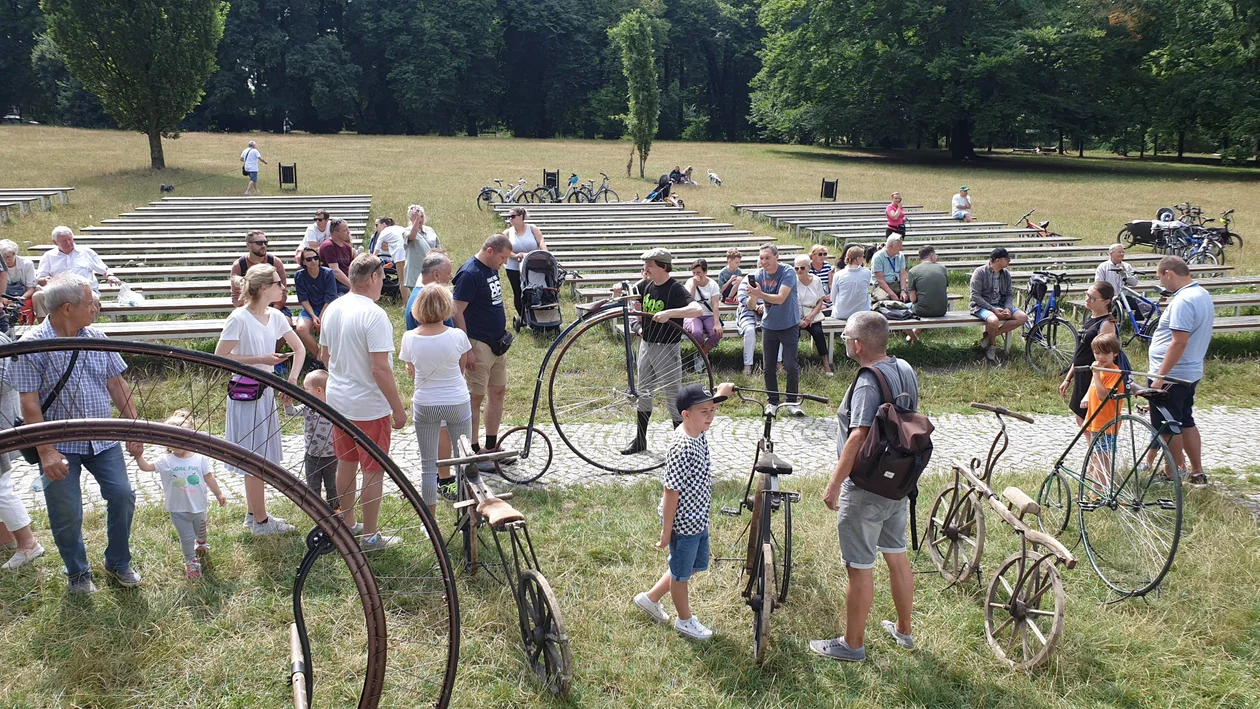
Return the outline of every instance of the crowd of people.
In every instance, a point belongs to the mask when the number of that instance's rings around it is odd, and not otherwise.
[[[918,380],[910,364],[888,354],[890,327],[879,303],[899,303],[923,318],[940,317],[949,310],[948,273],[930,246],[919,249],[919,264],[908,270],[903,250],[904,212],[894,194],[884,246],[873,254],[853,245],[834,266],[820,244],[785,266],[774,243],[759,247],[757,268],[744,273],[741,250],[731,248],[716,278],[705,259],[694,260],[686,281],[675,280],[673,254],[660,246],[642,254],[643,278],[633,286],[641,313],[636,432],[623,454],[644,452],[656,393],[663,391],[674,430],[667,456],[659,547],[669,550],[667,569],[655,586],[634,597],[634,605],[659,622],[667,621],[664,596],[672,597],[678,632],[701,641],[713,635],[692,613],[687,590],[692,574],[707,568],[711,475],[706,432],[731,384],[710,391],[681,384],[680,332],[689,332],[708,352],[724,334],[722,307],[734,305],[747,376],[760,334],[764,383],[771,403],[780,403],[779,372],[785,374],[784,409],[798,414],[799,340],[809,337],[832,375],[821,320],[842,319],[845,354],[862,368],[838,407],[837,462],[822,493],[823,504],[837,512],[840,553],[850,579],[843,634],[809,644],[826,657],[857,662],[866,657],[864,628],[874,595],[872,567],[883,554],[898,618],[880,625],[900,647],[912,648],[913,575],[906,557],[907,504],[856,488],[849,476],[883,398],[877,380],[883,377],[908,411],[919,407]],[[229,275],[233,305],[214,352],[260,372],[277,372],[342,414],[384,451],[410,419],[421,456],[420,494],[430,509],[453,485],[449,472],[437,468],[454,438],[469,436],[475,450],[496,450],[508,383],[507,358],[512,342],[500,273],[505,267],[519,313],[521,258],[547,245],[523,208],[512,209],[507,229],[492,235],[457,270],[418,205],[411,206],[406,228],[383,216],[364,250],[352,245],[347,223],[320,210],[293,258],[298,309],[290,310],[286,264],[269,254],[266,234],[252,230]],[[142,470],[160,475],[190,580],[200,577],[210,494],[222,505],[225,499],[204,458],[177,448],[150,461],[139,442],[83,441],[37,447],[52,538],[65,566],[72,595],[95,591],[82,533],[82,470],[96,477],[108,512],[104,570],[125,587],[141,583],[128,547],[136,497],[127,477],[124,449]],[[59,420],[137,416],[119,354],[83,350],[38,353],[0,362],[0,413],[2,422]],[[1179,380],[1166,387],[1167,410],[1183,424],[1169,446],[1192,484],[1206,484],[1192,408],[1214,319],[1211,297],[1193,281],[1184,260],[1169,256],[1156,267],[1161,286],[1174,293],[1150,345],[1150,371]],[[98,278],[113,275],[92,249],[76,247],[71,229],[57,227],[52,248],[34,269],[2,241],[4,293],[39,300],[44,317],[23,338],[97,337]],[[386,549],[401,540],[379,529],[384,473],[377,459],[316,411],[302,409],[305,482],[350,525],[366,550]],[[249,376],[234,376],[227,390],[225,438],[277,464],[282,463],[280,407],[274,391]],[[1131,278],[1121,249],[1113,249],[1086,294],[1087,316],[1073,364],[1116,365],[1123,358],[1110,305]],[[1008,252],[998,247],[970,276],[969,310],[984,323],[984,352],[1028,319],[1015,305]],[[11,484],[7,456],[0,456],[0,542],[15,550],[3,568],[18,569],[45,553]],[[1113,378],[1071,370],[1059,390],[1082,423],[1106,404]],[[261,480],[229,465],[244,478],[247,530],[261,536],[294,533],[297,528],[269,511]],[[396,353],[394,325],[379,301],[392,280],[405,306],[406,329]],[[403,402],[393,367],[396,356],[414,384],[410,407]],[[191,427],[192,414],[179,410],[167,422]],[[74,397],[57,396],[68,385]],[[1155,406],[1151,422],[1163,423]]]

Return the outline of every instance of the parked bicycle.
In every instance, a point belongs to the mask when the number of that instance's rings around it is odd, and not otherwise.
[[[1121,334],[1127,327],[1130,334],[1123,344],[1128,345],[1136,338],[1149,343],[1158,324],[1162,311],[1158,301],[1151,300],[1126,283],[1112,301],[1112,314],[1116,318]],[[1125,274],[1124,269],[1112,266],[1111,271],[1120,275],[1123,280]]]
[[[985,515],[981,499],[1021,537],[1021,549],[1005,559],[991,579],[985,598],[985,636],[997,657],[1014,669],[1030,671],[1046,661],[1056,645],[1064,624],[1066,597],[1057,567],[1074,568],[1077,562],[1069,550],[1054,537],[1031,528],[1023,519],[1028,516],[1039,517],[1042,512],[1036,502],[1017,487],[1006,487],[1000,498],[990,487],[991,476],[1010,443],[1004,416],[1032,424],[1034,419],[998,406],[972,402],[971,407],[993,413],[1000,425],[987,454],[982,474],[980,458],[972,458],[968,469],[953,465],[954,480],[935,497],[924,534],[932,561],[950,585],[965,581],[974,572],[978,578],[985,539]]]
[[[609,176],[605,173],[601,172],[602,180],[601,186],[597,189],[594,188],[593,180],[588,180],[586,184],[581,187],[584,201],[589,202],[620,202],[619,198],[616,192],[609,187]]]
[[[1080,539],[1094,568],[1105,584],[1122,598],[1146,595],[1157,588],[1171,567],[1179,542],[1183,521],[1181,475],[1164,438],[1180,434],[1181,426],[1162,403],[1167,391],[1131,384],[1133,377],[1155,379],[1160,376],[1144,372],[1104,368],[1093,365],[1076,369],[1121,375],[1109,391],[1107,401],[1119,401],[1122,413],[1108,421],[1088,439],[1086,453],[1080,468],[1070,467],[1065,461],[1095,419],[1109,408],[1105,406],[1096,409],[1064,450],[1041,485],[1037,501],[1043,513],[1040,519],[1044,530],[1062,539],[1070,524],[1075,506],[1079,528],[1071,533]],[[1156,430],[1144,417],[1133,416],[1133,396],[1143,397],[1160,412],[1165,422]],[[1186,384],[1190,383],[1163,375],[1164,381]]]
[[[1015,220],[1014,224],[1019,225],[1022,221],[1024,228],[1036,231],[1038,237],[1048,238],[1063,237],[1058,233],[1050,231],[1048,227],[1050,222],[1047,220],[1036,223],[1031,222],[1029,217],[1036,212],[1036,209],[1030,209],[1027,213]]]
[[[482,188],[476,200],[478,210],[490,209],[492,204],[503,203],[532,203],[534,199],[534,193],[526,188],[527,182],[524,178],[519,178],[516,185],[506,190],[503,189],[503,180],[495,179],[496,187],[486,186]]]
[[[1064,374],[1071,363],[1075,350],[1078,334],[1074,326],[1063,316],[1059,303],[1063,285],[1069,282],[1067,274],[1044,271],[1034,271],[1030,277],[1022,309],[1029,317],[1022,329],[1022,334],[1025,340],[1026,361],[1033,370],[1043,374]]]
[[[792,405],[788,403],[774,404],[752,397],[747,394],[772,394],[766,390],[735,387],[740,400],[761,405],[764,422],[763,434],[756,446],[752,466],[743,495],[737,507],[721,507],[721,514],[738,518],[746,508],[751,514],[749,523],[740,536],[740,541],[747,539],[744,557],[719,558],[715,561],[742,561],[742,595],[753,613],[753,644],[755,661],[759,664],[763,661],[768,643],[769,617],[775,607],[786,602],[792,568],[792,504],[800,500],[799,493],[780,490],[778,476],[792,474],[792,463],[774,453],[772,426],[780,410]],[[800,393],[800,398],[825,404],[828,398]]]
[[[517,607],[519,630],[529,666],[550,691],[559,695],[567,695],[572,685],[573,668],[568,636],[554,592],[541,570],[524,515],[510,505],[511,493],[495,494],[482,479],[477,466],[479,462],[512,460],[519,453],[509,449],[474,454],[467,436],[461,436],[457,444],[458,458],[439,461],[439,466],[450,466],[456,469],[458,498],[454,505],[456,516],[455,529],[446,542],[448,548],[458,534],[463,555],[462,568],[466,574],[475,574],[481,569],[510,590]],[[483,529],[489,529],[493,547],[484,538]],[[483,553],[494,552],[491,560],[484,560]]]
[[[558,186],[539,185],[533,192],[533,201],[539,203],[556,203],[567,202],[572,203],[584,201],[579,178],[576,173],[571,173],[565,193],[561,194]]]

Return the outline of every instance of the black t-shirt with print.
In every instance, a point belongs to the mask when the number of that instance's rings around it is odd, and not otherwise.
[[[642,296],[641,305],[642,311],[649,315],[668,310],[686,307],[692,300],[686,288],[671,277],[663,285],[657,285],[649,279],[642,280],[635,285],[634,291]],[[646,342],[662,344],[679,343],[684,319],[676,318],[671,320],[678,328],[672,327],[664,323],[657,323],[645,315],[642,319],[642,335]]]

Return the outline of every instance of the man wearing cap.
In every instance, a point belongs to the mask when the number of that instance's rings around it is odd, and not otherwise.
[[[966,222],[972,222],[973,218],[971,213],[972,207],[969,196],[968,186],[964,185],[960,187],[959,193],[953,196],[951,204],[951,215],[954,219]]]
[[[701,316],[704,312],[699,304],[692,300],[686,288],[670,277],[673,256],[667,249],[656,247],[642,254],[645,278],[633,286],[633,292],[640,296],[640,310],[652,317],[643,319],[637,371],[638,395],[635,439],[621,452],[625,456],[647,451],[646,434],[653,407],[653,397],[656,391],[664,389],[668,409],[675,429],[682,421],[676,404],[682,372],[680,343],[684,318]],[[613,287],[614,298],[620,296],[620,285]],[[675,326],[666,324],[672,320]]]
[[[986,322],[985,333],[980,345],[985,351],[985,357],[990,361],[996,361],[996,344],[999,337],[1024,325],[1029,320],[1025,313],[1014,306],[1014,301],[1011,276],[1008,268],[1010,261],[1009,252],[1004,248],[999,247],[992,250],[988,264],[975,268],[970,280],[970,313]]]

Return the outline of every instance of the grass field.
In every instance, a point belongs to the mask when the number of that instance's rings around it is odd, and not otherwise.
[[[1217,489],[1188,491],[1186,525],[1176,563],[1160,596],[1113,605],[1087,560],[1064,575],[1069,601],[1065,635],[1051,663],[1032,675],[1010,672],[997,662],[983,639],[983,590],[973,582],[949,589],[920,557],[914,624],[919,650],[906,654],[881,637],[877,621],[893,613],[883,566],[878,567],[866,665],[843,665],[812,656],[806,642],[840,632],[846,581],[838,558],[834,515],[821,506],[819,477],[802,475],[786,484],[804,495],[795,512],[795,567],[791,600],[772,617],[772,645],[764,668],[751,661],[751,614],[738,596],[736,568],[726,565],[697,576],[693,585],[695,614],[719,633],[709,645],[695,645],[641,618],[629,600],[661,574],[666,557],[655,549],[657,483],[518,493],[515,504],[528,514],[540,560],[562,606],[577,666],[572,698],[553,700],[531,679],[522,658],[511,597],[485,578],[459,578],[463,649],[453,707],[1018,707],[1260,707],[1260,546],[1254,520]],[[184,581],[173,529],[160,508],[139,509],[132,546],[145,583],[134,593],[107,585],[88,602],[68,601],[42,512],[33,524],[49,553],[31,570],[0,576],[0,705],[10,707],[285,706],[290,586],[302,539],[253,540],[237,526],[244,510],[234,505],[212,512],[212,560],[205,581],[192,588]],[[1249,249],[1232,261],[1245,273],[1260,269],[1254,238],[1260,230],[1260,172],[1093,156],[1077,158],[1003,156],[960,167],[934,154],[884,154],[790,146],[660,143],[651,154],[654,175],[680,164],[720,173],[725,185],[681,191],[689,208],[768,236],[774,228],[731,212],[730,202],[811,200],[822,177],[839,178],[844,198],[881,199],[896,188],[911,202],[941,207],[961,183],[971,186],[978,217],[1011,220],[1033,207],[1060,232],[1107,244],[1129,218],[1150,217],[1157,207],[1188,200],[1215,212],[1234,206]],[[594,177],[606,170],[623,199],[648,192],[653,181],[623,176],[629,146],[622,142],[341,136],[255,136],[264,157],[263,191],[275,195],[275,163],[297,161],[303,194],[371,193],[375,213],[402,217],[408,204],[421,203],[457,262],[472,253],[497,224],[473,205],[477,190],[493,178],[540,180],[543,167]],[[2,186],[74,185],[71,204],[0,227],[0,238],[45,244],[54,225],[87,226],[158,198],[158,183],[177,183],[176,195],[235,195],[244,189],[237,158],[247,136],[192,133],[165,144],[169,171],[150,174],[145,140],[133,133],[0,126],[0,159],[9,170]],[[999,369],[977,364],[972,331],[929,333],[924,347],[892,349],[920,367],[923,408],[935,413],[963,410],[971,400],[999,401],[1018,410],[1066,413],[1051,381],[1035,375],[1018,359]],[[345,706],[355,687],[355,653],[332,642],[357,610],[333,578],[310,598],[312,617],[335,619],[317,634],[318,706]],[[1260,391],[1260,336],[1217,337],[1199,405],[1254,406]],[[522,336],[512,351],[509,417],[525,416],[544,344]],[[984,567],[992,571],[1018,544],[995,519],[990,525]],[[730,556],[743,522],[714,515],[714,554]],[[813,354],[801,388],[838,397],[849,379],[822,377]],[[94,511],[85,522],[90,557],[97,569],[104,542],[104,515]],[[728,342],[718,354],[722,378],[737,378],[738,354]],[[724,483],[714,493],[714,506],[731,505],[743,489]],[[1035,489],[1038,473],[997,482]],[[439,524],[450,527],[450,506],[439,506]]]
[[[626,142],[568,140],[536,141],[489,137],[456,137],[253,135],[267,161],[259,180],[266,194],[276,194],[276,162],[298,162],[301,194],[373,194],[373,214],[403,218],[408,204],[425,204],[430,221],[458,263],[472,254],[496,227],[495,219],[474,207],[476,192],[493,178],[541,180],[544,167],[596,178],[604,170],[623,199],[648,193],[654,177],[678,164],[694,166],[700,176],[709,168],[722,175],[724,186],[680,189],[690,209],[762,234],[792,239],[768,224],[733,213],[731,202],[811,201],[822,177],[839,178],[844,199],[881,199],[899,189],[908,202],[941,209],[960,184],[969,184],[979,218],[1010,222],[1032,207],[1059,232],[1082,237],[1086,243],[1109,243],[1127,219],[1152,217],[1157,207],[1188,200],[1213,213],[1238,207],[1236,232],[1260,235],[1260,216],[1250,206],[1260,203],[1260,171],[1093,156],[1083,158],[999,155],[969,165],[957,165],[938,153],[881,153],[780,145],[697,143],[657,143],[652,153],[650,179],[625,178]],[[176,183],[178,196],[234,195],[245,190],[237,158],[248,136],[192,133],[165,143],[170,169],[161,174],[149,171],[146,144],[138,134],[7,125],[0,128],[0,157],[10,172],[4,186],[76,186],[70,205],[22,217],[16,224],[0,226],[0,234],[21,244],[46,243],[53,225],[88,226],[159,198],[158,183]],[[979,330],[929,331],[922,346],[893,345],[892,352],[923,368],[924,407],[931,412],[960,411],[972,400],[1006,399],[1031,412],[1065,412],[1053,379],[1037,375],[1024,364],[1018,338],[1009,365],[991,371],[974,348]],[[1199,399],[1202,404],[1248,405],[1260,396],[1260,370],[1252,365],[1260,337],[1254,334],[1218,337]],[[547,343],[522,336],[509,359],[511,382],[533,381]],[[847,382],[844,362],[835,380],[823,377],[812,347],[801,347],[806,354],[801,390],[839,396]],[[737,343],[725,342],[716,354],[719,377],[740,379]],[[510,420],[526,416],[533,387],[513,385],[507,406]],[[1244,253],[1229,253],[1238,273],[1254,273],[1260,266],[1253,238]],[[1146,364],[1143,350],[1129,353],[1136,367]],[[401,336],[401,315],[394,308],[396,335]]]

